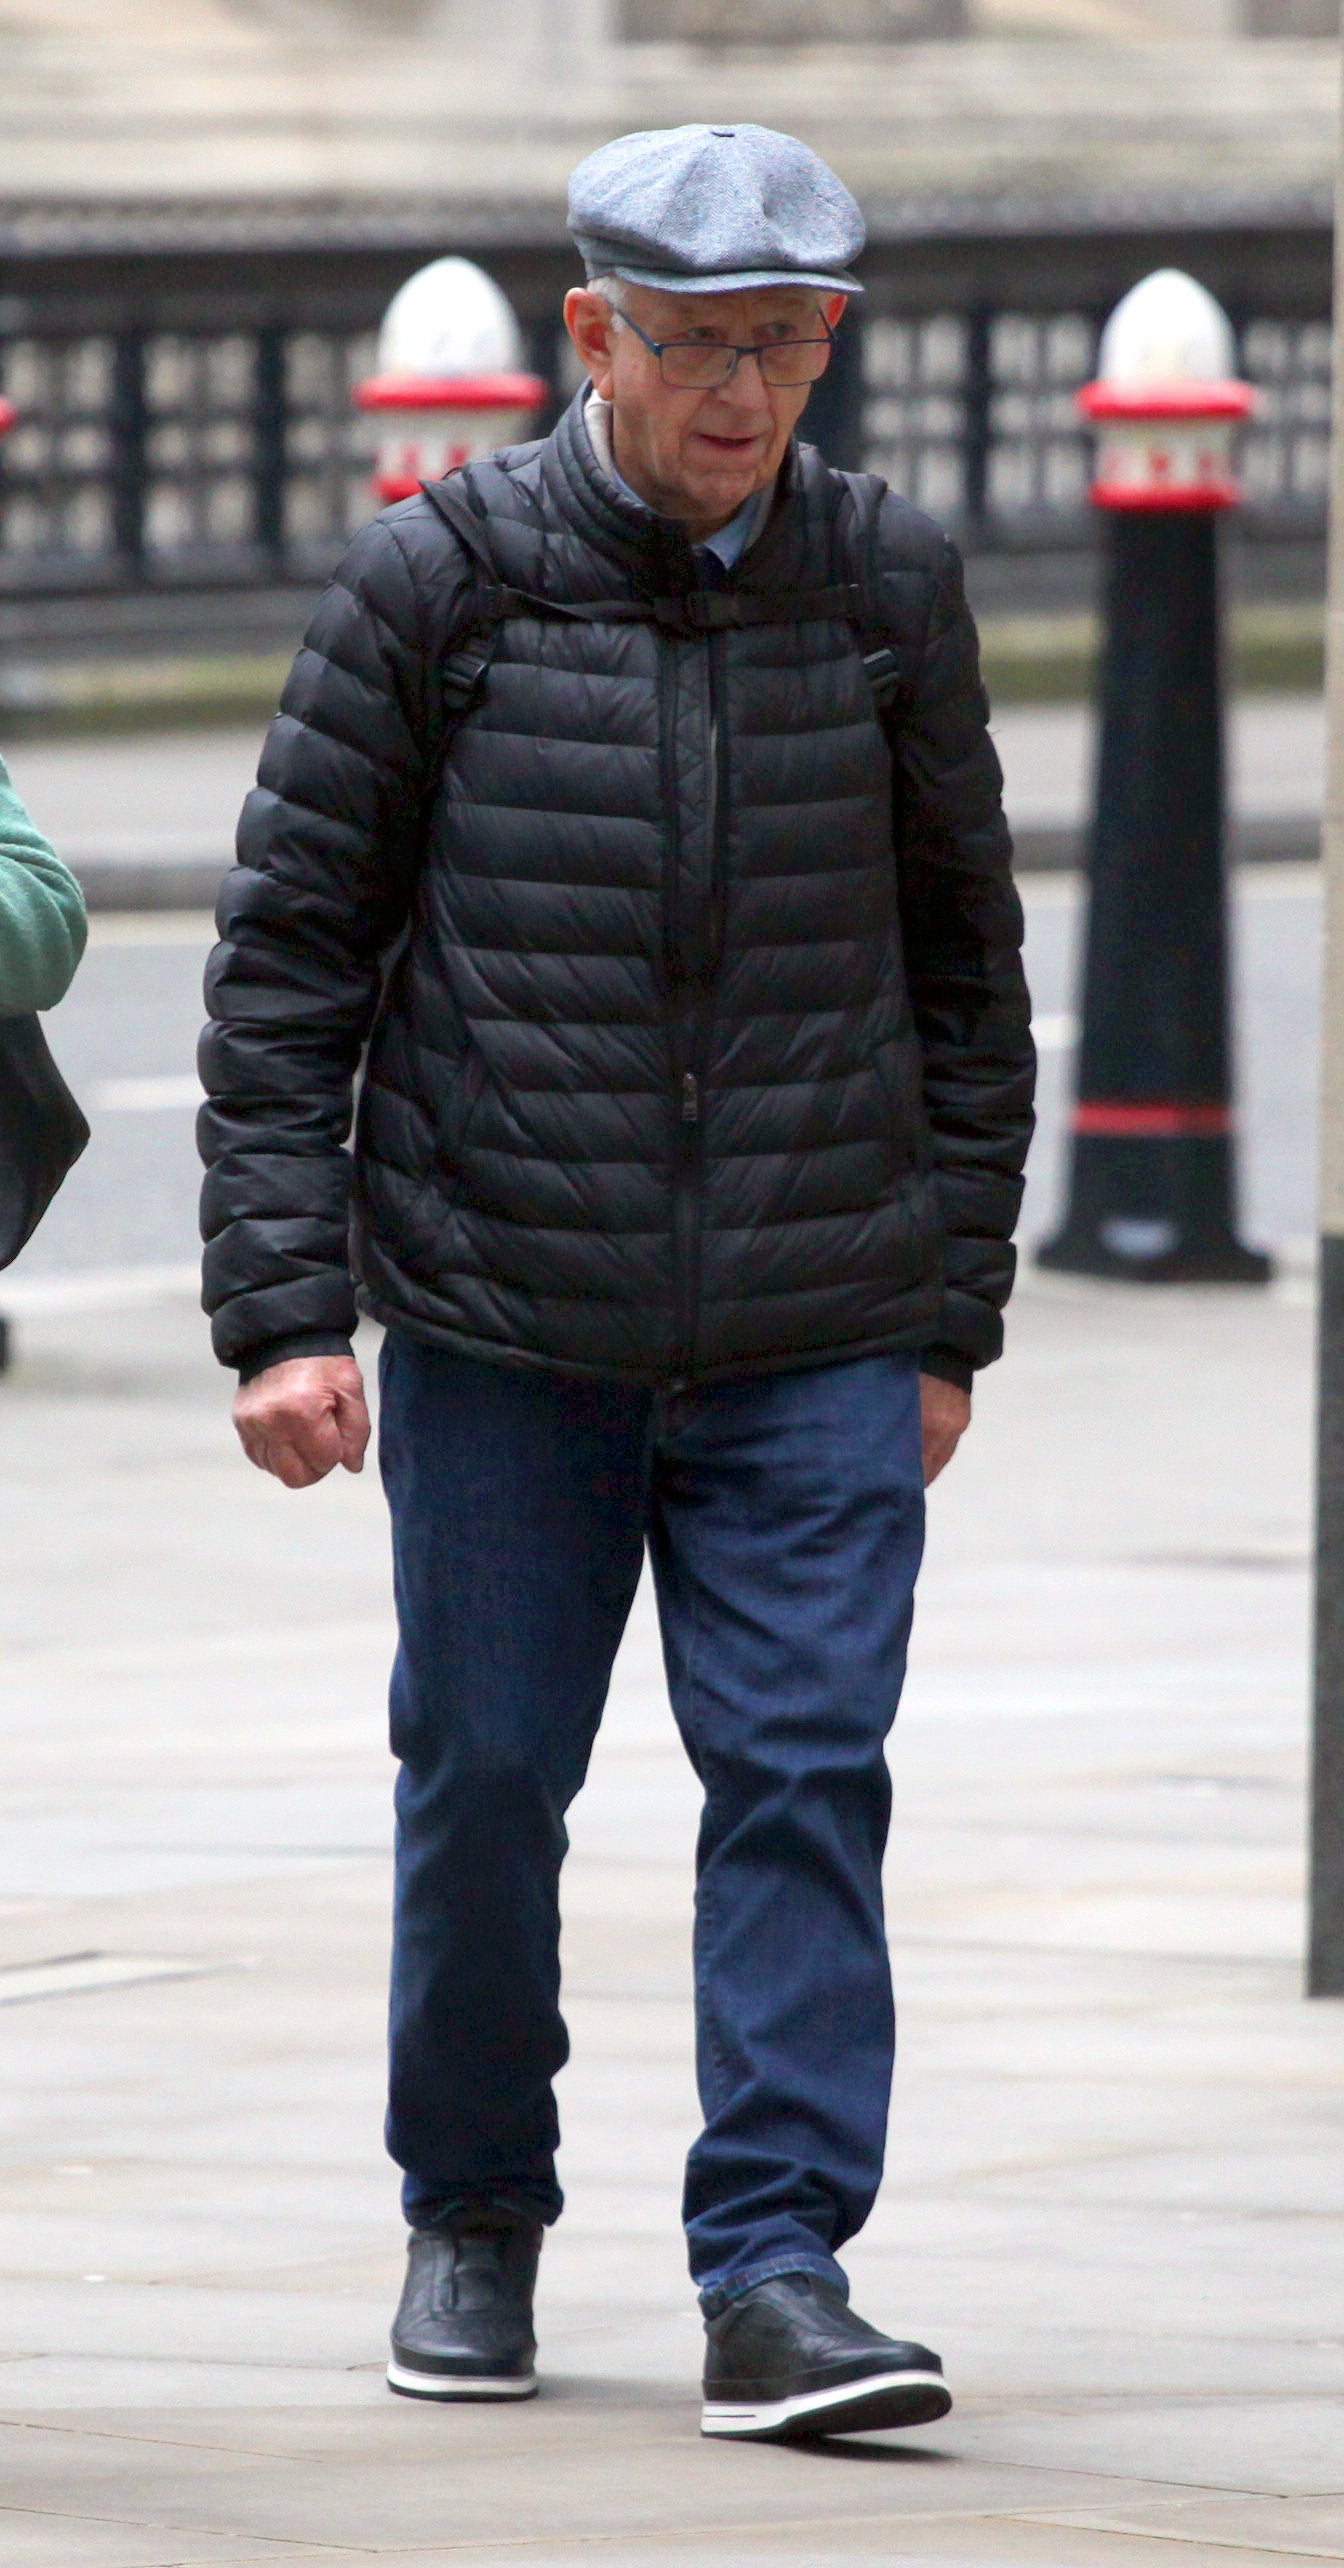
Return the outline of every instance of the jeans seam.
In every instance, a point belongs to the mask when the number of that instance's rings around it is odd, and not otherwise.
[[[714,2017],[708,2006],[708,1968],[703,1952],[696,1958],[695,1983],[697,2018],[704,2023],[706,2053],[712,2064],[718,2088],[712,2109],[716,2111],[726,2101],[732,2085],[727,2060],[720,2047]],[[699,1718],[696,1696],[697,1666],[703,1630],[698,1586],[694,1597],[686,1663],[686,1690],[688,1717],[693,1718],[697,1738],[704,1739],[704,1724]],[[704,1872],[696,1883],[697,1904],[706,1942],[711,1919],[717,1915],[717,1903],[709,1898]],[[712,1785],[707,1780],[704,1787],[704,1812],[702,1825],[707,1825],[710,1816]]]

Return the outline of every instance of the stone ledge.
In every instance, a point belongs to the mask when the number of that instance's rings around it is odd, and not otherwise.
[[[615,30],[621,42],[679,41],[718,47],[767,43],[892,42],[962,37],[970,31],[966,0],[619,0]]]

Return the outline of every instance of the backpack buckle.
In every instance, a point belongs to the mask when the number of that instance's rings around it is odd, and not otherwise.
[[[659,627],[685,636],[704,634],[736,628],[742,623],[741,602],[735,595],[715,590],[696,590],[671,598],[655,598],[649,602],[649,610]]]
[[[895,653],[887,645],[864,654],[863,663],[878,711],[883,712],[889,708],[901,690],[902,676],[901,664]]]
[[[689,593],[686,602],[690,615],[690,622],[695,630],[709,633],[738,628],[742,622],[741,600],[735,594],[711,589]]]
[[[479,697],[490,662],[489,653],[462,651],[449,657],[442,665],[440,679],[442,701],[447,716],[455,722],[465,717]]]

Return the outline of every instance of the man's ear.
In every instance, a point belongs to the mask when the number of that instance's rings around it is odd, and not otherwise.
[[[613,356],[612,343],[616,332],[611,308],[601,296],[585,288],[572,288],[565,297],[563,315],[567,331],[599,397],[605,400],[611,400]]]
[[[825,301],[821,307],[824,320],[831,331],[836,330],[848,306],[849,297],[843,294],[836,294]]]

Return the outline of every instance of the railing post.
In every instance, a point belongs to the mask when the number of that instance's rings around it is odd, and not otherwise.
[[[993,376],[991,359],[993,314],[988,307],[975,306],[967,313],[963,394],[963,503],[965,540],[972,545],[984,540],[989,512],[989,474],[992,439]]]
[[[15,423],[17,414],[12,404],[0,394],[0,508],[3,508],[4,492],[4,471],[3,440]],[[4,343],[0,340],[0,352]],[[0,533],[4,532],[0,524]]]
[[[288,425],[286,370],[287,332],[282,324],[264,324],[257,333],[253,406],[253,501],[255,542],[269,570],[278,573],[283,570],[286,546],[286,496]]]
[[[547,387],[547,401],[539,408],[531,432],[539,437],[549,434],[566,406],[564,363],[569,342],[562,316],[557,311],[549,311],[529,322],[525,329],[525,364]]]
[[[144,566],[148,486],[148,407],[146,393],[146,354],[144,333],[136,328],[119,331],[114,342],[112,398],[110,408],[111,461],[110,486],[113,550],[123,577],[139,578]]]
[[[863,470],[865,455],[864,416],[865,396],[862,299],[853,300],[842,317],[827,370],[812,389],[801,430],[806,439],[817,446],[830,466],[843,470]]]

